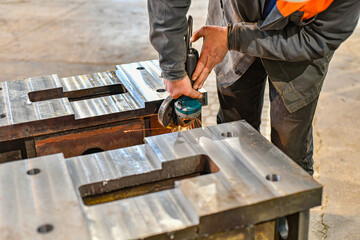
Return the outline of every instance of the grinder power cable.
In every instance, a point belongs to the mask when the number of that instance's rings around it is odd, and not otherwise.
[[[158,114],[158,119],[160,124],[167,128],[171,129],[180,126],[185,127],[190,125],[194,122],[196,118],[200,116],[202,104],[196,99],[183,95],[177,99],[174,99],[169,95],[163,102],[160,107]],[[199,55],[197,50],[193,48],[190,39],[192,35],[193,20],[191,16],[189,16],[188,21],[188,32],[185,39],[186,43],[186,50],[187,54],[186,58],[185,69],[190,80],[193,86],[192,75],[195,70],[198,61]]]

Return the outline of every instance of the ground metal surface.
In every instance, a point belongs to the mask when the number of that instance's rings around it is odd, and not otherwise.
[[[114,149],[142,144],[145,136],[150,136],[171,131],[162,127],[157,121],[157,113],[162,102],[168,95],[164,88],[158,61],[147,61],[130,64],[117,65],[115,71],[100,72],[91,74],[60,78],[55,74],[51,75],[4,82],[0,83],[0,162],[6,162],[57,153],[63,153],[66,158],[88,153]],[[205,93],[203,102],[206,106],[207,93],[203,90],[201,91]]]
[[[52,133],[102,124],[149,115],[156,114],[161,103],[168,95],[164,88],[162,79],[160,77],[161,71],[156,60],[115,66],[118,70],[63,78],[59,78],[56,74],[12,81],[0,82],[0,142]]]
[[[168,239],[178,239],[203,237],[210,234],[244,227],[249,236],[243,239],[251,239],[255,224],[273,220],[278,217],[304,211],[321,204],[322,187],[309,175],[244,121],[230,123],[145,138],[145,144],[88,155],[64,159],[63,154],[58,154],[2,164],[0,170],[0,239],[134,239],[156,237]],[[89,206],[84,204],[83,197],[104,193],[148,183],[190,175],[198,172],[202,175],[176,181],[173,188],[127,198],[116,201]]]

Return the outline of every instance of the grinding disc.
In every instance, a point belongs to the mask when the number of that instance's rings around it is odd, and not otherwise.
[[[174,101],[175,103],[176,99],[174,99],[169,95],[162,103],[159,109],[158,116],[158,120],[161,125],[167,128],[172,128],[174,124],[176,124],[177,123],[175,111],[174,106]]]

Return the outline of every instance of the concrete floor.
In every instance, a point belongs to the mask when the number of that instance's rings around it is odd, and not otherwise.
[[[61,77],[69,76],[113,69],[114,65],[158,58],[148,40],[148,20],[145,0],[99,0],[95,1],[83,0],[1,0],[0,5],[0,81],[12,80],[28,77],[56,73]],[[310,239],[360,239],[360,166],[358,162],[360,151],[360,26],[356,31],[340,48],[335,55],[322,91],[314,123],[315,135],[315,165],[316,169],[315,178],[324,185],[323,205],[311,211]],[[204,86],[209,92],[210,105],[204,109],[204,125],[215,125],[215,117],[218,105],[213,74]],[[195,30],[205,23],[207,4],[206,0],[193,1],[190,13],[194,16]],[[201,50],[201,43],[196,43],[195,47]]]

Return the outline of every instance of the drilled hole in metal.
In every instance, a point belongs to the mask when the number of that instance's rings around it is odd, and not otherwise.
[[[0,87],[0,90],[2,90],[4,89]]]
[[[156,92],[161,93],[165,92],[167,90],[163,89],[157,89]]]
[[[51,224],[44,224],[37,228],[38,233],[44,234],[47,233],[51,232],[54,228],[55,227]]]
[[[221,133],[221,136],[225,138],[232,137],[234,137],[234,133],[232,132],[223,132],[225,133]]]
[[[275,182],[280,180],[280,175],[276,174],[270,174],[266,176],[266,178],[268,181],[272,181]]]
[[[27,174],[30,175],[36,175],[40,173],[42,171],[40,169],[36,168],[32,169],[31,169],[27,171]]]
[[[135,69],[140,70],[144,70],[146,68],[142,67],[138,67]]]
[[[6,116],[6,114],[2,114],[1,113],[0,118],[5,118]]]

